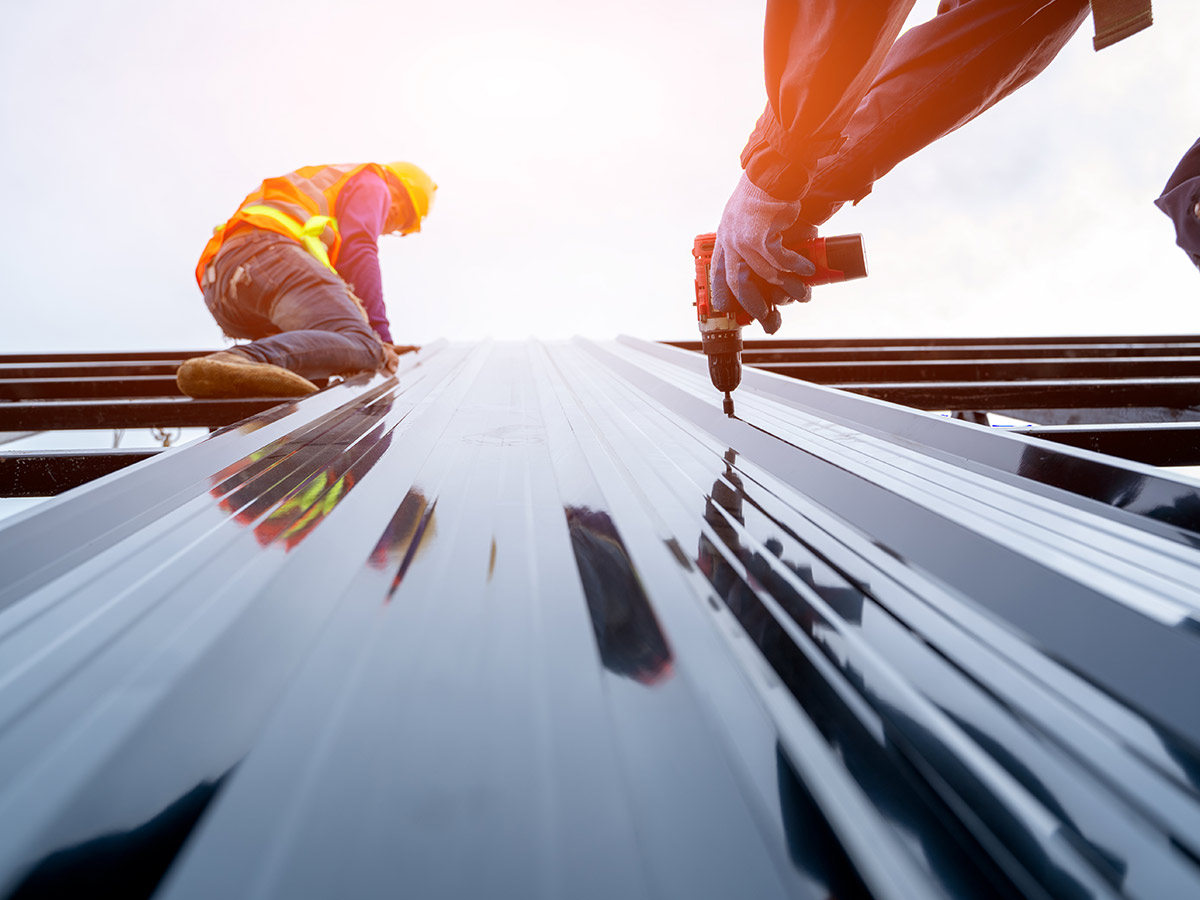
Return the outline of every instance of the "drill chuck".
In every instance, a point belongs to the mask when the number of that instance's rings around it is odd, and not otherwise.
[[[743,345],[739,329],[701,332],[702,348],[707,358],[710,376],[714,386],[718,391],[732,392],[739,386],[741,377],[741,353]]]

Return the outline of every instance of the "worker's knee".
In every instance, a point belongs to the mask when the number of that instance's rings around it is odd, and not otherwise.
[[[365,332],[356,332],[347,336],[352,337],[361,348],[365,359],[370,359],[370,365],[364,365],[364,368],[378,369],[383,365],[385,354],[379,338],[369,329]]]

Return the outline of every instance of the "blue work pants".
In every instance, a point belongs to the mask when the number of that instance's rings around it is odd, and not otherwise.
[[[252,340],[236,349],[256,360],[280,366],[311,379],[380,368],[383,362],[383,347],[346,283],[294,241],[271,232],[255,231],[234,235],[217,255],[204,279],[204,299],[210,311],[227,336]]]

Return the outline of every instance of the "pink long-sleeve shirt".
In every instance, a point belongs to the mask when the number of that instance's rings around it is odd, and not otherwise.
[[[338,194],[334,211],[342,241],[336,264],[337,273],[350,285],[365,307],[371,326],[385,343],[392,343],[392,337],[383,294],[378,254],[378,237],[384,233],[392,198],[386,182],[371,170],[364,170],[351,178]]]

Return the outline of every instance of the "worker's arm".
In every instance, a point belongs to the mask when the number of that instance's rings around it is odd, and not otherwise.
[[[1047,67],[1088,16],[1089,0],[941,0],[937,16],[906,31],[894,45],[864,97],[843,130],[845,141],[836,153],[821,159],[804,194],[804,217],[815,225],[823,222],[846,202],[857,202],[870,192],[875,182],[903,160],[970,121],[1036,77]]]
[[[781,319],[775,307],[793,300],[807,300],[811,294],[800,278],[813,273],[813,263],[784,246],[784,235],[810,231],[802,218],[802,199],[819,159],[840,146],[842,130],[873,80],[915,0],[840,0],[836,3],[807,0],[768,0],[764,42],[765,77],[769,101],[741,158],[746,171],[726,205],[718,228],[713,260],[713,301],[716,309],[726,311],[736,302],[771,334],[778,329]]]
[[[383,295],[378,255],[378,237],[383,231],[391,203],[391,196],[386,183],[372,171],[364,170],[353,177],[339,193],[335,210],[342,241],[336,264],[338,274],[350,284],[366,310],[370,325],[386,345],[392,341]]]
[[[1186,153],[1171,176],[1155,204],[1172,219],[1175,225],[1178,244],[1195,264],[1200,268],[1200,139]]]
[[[742,155],[742,163],[751,182],[778,200],[797,200],[803,196],[818,159],[834,151],[842,142],[842,131],[872,83],[916,0],[840,0],[831,3],[812,0],[768,0],[764,33],[764,71],[768,103]]]
[[[796,218],[790,234],[808,234],[847,201],[857,201],[869,193],[875,181],[907,157],[969,121],[1035,77],[1050,63],[1087,16],[1089,0],[940,0],[937,16],[894,39],[912,4],[909,0],[824,3],[807,0],[769,0],[765,48],[768,105],[741,157],[747,178],[776,204],[793,203],[787,212]],[[763,204],[747,191],[735,192],[725,209],[714,252],[714,268],[743,275],[713,286],[714,307],[735,299],[771,333],[779,325],[769,305],[787,302],[788,236],[752,227],[763,218]],[[776,213],[773,223],[787,218]]]

